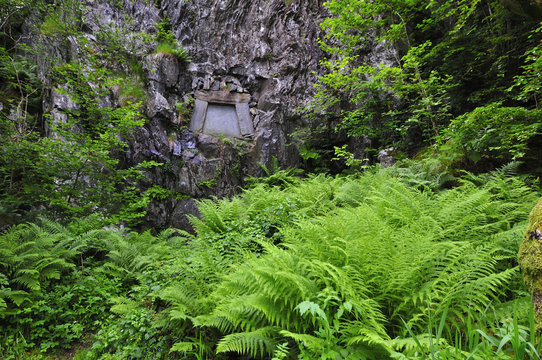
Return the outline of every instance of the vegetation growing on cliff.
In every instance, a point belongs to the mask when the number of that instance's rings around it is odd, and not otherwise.
[[[145,172],[159,163],[152,161],[144,161],[132,167],[122,163],[121,158],[128,145],[126,141],[137,127],[141,127],[147,121],[141,111],[146,95],[144,91],[141,67],[138,63],[139,45],[150,41],[144,34],[127,31],[131,19],[126,18],[124,26],[114,27],[109,23],[101,24],[94,39],[82,32],[87,5],[75,0],[65,0],[50,4],[40,1],[7,1],[2,4],[3,10],[0,26],[0,77],[3,83],[0,92],[0,101],[3,107],[0,115],[0,208],[12,218],[34,219],[38,213],[60,219],[99,213],[112,222],[124,221],[135,225],[145,214],[145,208],[154,195],[157,187],[142,182]],[[59,53],[53,50],[71,48],[74,53]],[[65,106],[58,110],[56,102],[66,102]],[[20,30],[24,26],[28,27],[25,34]]]

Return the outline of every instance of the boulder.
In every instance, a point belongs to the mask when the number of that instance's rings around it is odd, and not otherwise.
[[[523,276],[524,281],[527,287],[528,291],[532,293],[535,318],[535,322],[537,333],[542,332],[542,197],[530,213],[527,230],[521,243],[518,255],[519,262]]]

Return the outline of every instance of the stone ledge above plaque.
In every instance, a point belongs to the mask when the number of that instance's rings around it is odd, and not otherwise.
[[[254,129],[249,107],[250,95],[243,93],[231,93],[227,91],[195,91],[195,106],[191,121],[190,127],[192,131],[201,132],[212,135],[219,135],[235,137],[245,137],[254,135]]]
[[[226,104],[249,103],[251,96],[245,93],[232,93],[228,91],[195,91],[195,98],[204,101],[214,103]]]

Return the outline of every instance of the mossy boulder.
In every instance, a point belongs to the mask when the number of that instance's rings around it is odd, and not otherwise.
[[[518,253],[519,262],[525,283],[528,289],[533,295],[533,303],[535,316],[536,328],[538,333],[542,332],[542,197],[534,207],[529,216],[529,222],[526,234],[525,234]]]

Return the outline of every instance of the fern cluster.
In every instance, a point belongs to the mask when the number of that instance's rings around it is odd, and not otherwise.
[[[442,340],[452,342],[454,335],[464,333],[468,317],[509,299],[511,293],[522,289],[516,259],[516,255],[526,216],[536,197],[530,188],[520,179],[496,172],[485,178],[473,176],[465,177],[457,188],[438,192],[431,191],[432,187],[412,187],[393,175],[395,170],[377,170],[359,177],[333,178],[317,176],[294,185],[271,188],[262,184],[231,200],[209,201],[201,203],[202,219],[192,219],[198,232],[195,242],[213,238],[207,245],[216,250],[215,258],[233,265],[229,267],[222,263],[220,272],[224,277],[215,279],[205,295],[213,309],[191,319],[199,328],[219,330],[222,335],[216,346],[217,353],[236,352],[250,357],[269,356],[286,340],[301,355],[318,358],[324,353],[350,354],[370,359],[387,358],[404,346],[395,339],[408,337],[407,328],[423,334],[433,320],[446,313],[446,331]],[[275,231],[270,235],[262,218],[275,224]],[[187,301],[171,302],[177,306]]]
[[[426,357],[467,359],[509,358],[511,343],[533,342],[520,318],[527,319],[528,302],[515,259],[527,215],[537,196],[524,179],[512,175],[512,167],[491,174],[456,177],[454,189],[441,189],[442,181],[431,179],[430,173],[419,177],[406,168],[367,170],[363,175],[328,177],[321,175],[275,185],[263,180],[233,199],[213,199],[200,201],[200,218],[193,217],[194,235],[171,229],[158,234],[101,228],[100,221],[91,218],[64,226],[43,219],[40,224],[16,225],[0,235],[0,315],[7,326],[0,328],[0,357],[13,358],[13,350],[34,348],[46,353],[70,346],[86,332],[94,332],[90,347],[82,352],[85,359],[132,358],[230,359],[234,358],[327,359],[421,359]],[[521,298],[520,307],[513,299]]]
[[[172,256],[172,250],[178,246],[180,238],[176,230],[167,230],[155,236],[148,232],[141,234],[115,229],[101,229],[100,221],[90,218],[65,226],[42,218],[40,224],[23,224],[12,227],[0,234],[0,319],[3,324],[0,328],[0,357],[9,358],[15,348],[31,348],[36,346],[44,352],[48,352],[52,349],[70,346],[73,341],[79,340],[84,332],[96,330],[107,316],[116,296],[126,296],[130,289],[140,283],[146,271]]]
[[[52,280],[59,279],[62,272],[66,272],[74,266],[66,260],[76,255],[76,245],[60,231],[49,223],[43,228],[34,224],[28,224],[10,228],[2,234],[0,245],[0,265],[2,280],[2,287],[0,291],[0,309],[4,315],[13,313],[15,308],[31,301],[32,294],[38,293]]]

